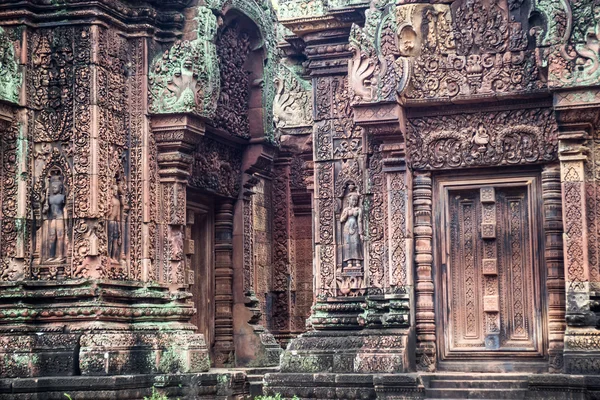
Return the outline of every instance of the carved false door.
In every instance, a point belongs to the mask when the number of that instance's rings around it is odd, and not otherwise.
[[[494,359],[505,358],[517,360],[533,359],[544,356],[543,318],[541,294],[540,259],[537,239],[539,207],[539,195],[535,178],[495,181],[475,185],[452,183],[442,184],[441,196],[445,213],[441,226],[445,227],[442,233],[441,281],[443,292],[442,317],[444,321],[441,336],[441,361],[448,361],[469,359],[482,361],[481,368],[486,369],[486,358]]]
[[[214,224],[212,216],[213,212],[209,200],[201,201],[196,197],[194,202],[188,198],[187,220],[185,248],[190,276],[189,281],[192,285],[190,289],[196,312],[191,321],[198,328],[197,332],[203,334],[208,348],[212,351],[215,339],[215,312],[214,295],[213,248]]]

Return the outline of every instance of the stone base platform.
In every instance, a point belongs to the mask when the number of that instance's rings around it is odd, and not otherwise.
[[[190,400],[197,399],[240,400],[246,398],[248,394],[248,387],[246,373],[242,371],[237,371],[214,369],[206,373],[190,374],[97,376],[42,377],[32,378],[0,379],[0,400],[67,400],[66,393],[74,400],[139,400],[152,395],[152,386],[156,388],[158,392],[165,395],[170,399]]]
[[[516,374],[438,373],[426,374],[422,373],[394,374],[340,374],[276,373],[265,375],[264,393],[271,395],[279,393],[286,398],[297,396],[301,399],[382,399],[393,400],[432,399],[494,399],[577,400],[600,399],[600,375],[533,374],[515,373]]]

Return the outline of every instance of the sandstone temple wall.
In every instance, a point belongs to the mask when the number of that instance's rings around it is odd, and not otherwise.
[[[600,370],[600,4],[595,0],[5,0],[0,3],[0,381],[0,396],[73,390],[83,396],[140,398],[158,384],[174,395],[192,398],[240,398],[265,383],[265,393],[312,398],[424,398],[438,373],[524,373],[532,399],[560,389],[592,396]],[[82,392],[96,378],[97,392]]]

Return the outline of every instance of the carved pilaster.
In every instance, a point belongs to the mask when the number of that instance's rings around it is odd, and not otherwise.
[[[545,257],[547,268],[547,277],[546,284],[548,296],[549,353],[550,358],[549,363],[551,372],[561,372],[563,368],[563,354],[565,325],[565,288],[563,254],[563,237],[562,202],[560,172],[560,165],[556,164],[545,165],[542,174],[542,189],[544,216],[545,248]]]
[[[560,92],[555,95],[555,108],[560,131],[559,142],[559,155],[561,170],[564,234],[564,266],[566,293],[566,321],[567,327],[564,340],[564,367],[566,372],[600,374],[600,364],[597,360],[600,349],[598,343],[599,333],[596,327],[598,318],[593,307],[597,298],[596,293],[592,289],[592,273],[596,263],[596,253],[595,210],[596,194],[593,189],[596,185],[596,173],[587,173],[592,167],[590,163],[594,156],[594,139],[598,125],[600,105],[596,91],[580,91]]]
[[[416,275],[415,291],[416,303],[417,369],[421,371],[434,371],[436,364],[435,324],[434,301],[434,287],[432,275],[432,191],[432,185],[431,172],[416,172],[413,181],[413,199]]]
[[[294,254],[290,246],[290,236],[293,228],[290,205],[290,157],[280,157],[275,163],[274,167],[273,192],[273,247],[272,294],[273,306],[271,318],[272,329],[275,334],[289,334],[290,310],[291,268],[295,261],[292,258]]]
[[[218,202],[215,213],[215,325],[214,363],[218,367],[222,367],[233,362],[233,353],[234,349],[233,338],[233,297],[232,293],[233,273],[233,201],[229,199],[225,199]]]
[[[184,286],[188,284],[186,275],[185,264],[184,245],[186,218],[186,189],[193,159],[191,154],[204,131],[204,125],[198,118],[182,115],[162,115],[153,117],[152,125],[158,153],[157,158],[160,186],[159,190],[161,200],[159,204],[161,217],[159,228],[159,236],[162,242],[159,253],[161,262],[157,274],[159,280],[166,283]]]

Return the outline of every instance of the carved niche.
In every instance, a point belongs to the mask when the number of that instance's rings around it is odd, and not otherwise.
[[[72,167],[64,153],[69,153],[70,149],[58,148],[47,143],[36,146],[35,159],[36,174],[34,188],[34,241],[32,278],[37,279],[58,279],[71,277],[71,261],[73,219],[72,186]]]
[[[544,163],[556,160],[558,148],[558,130],[553,111],[547,108],[525,108],[517,110],[495,111],[409,118],[407,138],[408,154],[413,167],[419,169],[440,169]]]

